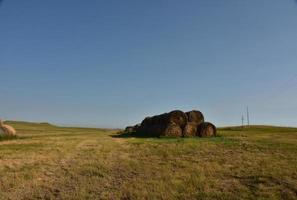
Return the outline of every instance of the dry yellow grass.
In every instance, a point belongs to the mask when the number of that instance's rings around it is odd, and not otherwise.
[[[229,128],[219,130],[219,138],[135,138],[128,136],[116,137],[115,131],[111,130],[72,128],[61,128],[45,124],[17,123],[10,123],[18,130],[19,136],[16,140],[0,141],[0,199],[297,199],[297,129],[270,127],[253,127],[249,129]]]

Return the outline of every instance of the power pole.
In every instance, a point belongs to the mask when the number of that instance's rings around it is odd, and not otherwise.
[[[247,122],[248,128],[250,125],[249,112],[249,107],[247,107]]]
[[[242,128],[244,128],[244,115],[243,114],[241,119],[242,121]]]

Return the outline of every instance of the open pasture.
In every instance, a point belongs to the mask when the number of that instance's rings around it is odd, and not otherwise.
[[[40,124],[20,122],[10,122],[16,129],[19,135],[17,139],[0,141],[0,199],[270,199],[297,199],[297,129],[262,126],[253,126],[249,128],[219,128],[217,138],[137,138],[127,135],[118,135],[116,130],[111,130],[84,128],[71,128],[57,127],[46,123]]]

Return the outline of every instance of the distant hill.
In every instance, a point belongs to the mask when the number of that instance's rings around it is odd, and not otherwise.
[[[19,121],[15,121],[7,120],[9,121],[5,121],[5,123],[10,125],[20,130],[31,130],[33,129],[37,131],[38,130],[55,130],[63,128],[72,129],[70,128],[78,130],[79,129],[85,130],[83,129],[94,130],[99,130],[103,131],[114,130],[119,130],[117,129],[97,128],[79,127],[66,127],[54,125],[46,122],[33,122]]]
[[[239,126],[224,127],[218,128],[218,129],[222,131],[248,131],[253,132],[257,131],[274,132],[296,132],[297,130],[297,128],[293,127],[283,127],[279,126],[265,125],[252,125],[250,126],[243,126],[245,127]]]

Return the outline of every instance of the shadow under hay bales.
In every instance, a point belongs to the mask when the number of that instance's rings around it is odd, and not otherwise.
[[[113,135],[110,137],[117,138],[160,138],[160,136],[153,135],[149,135],[146,133],[142,132],[138,132],[134,131],[135,132],[121,132],[115,135]]]
[[[122,131],[124,132],[119,132],[116,134],[111,135],[111,137],[116,138],[160,138],[158,139],[163,138],[188,138],[193,139],[210,138],[221,137],[221,135],[216,134],[216,136],[215,137],[209,136],[211,137],[202,137],[197,135],[193,136],[181,136],[183,137],[168,136],[152,134],[149,134],[145,132],[137,131],[128,132],[126,131]]]

